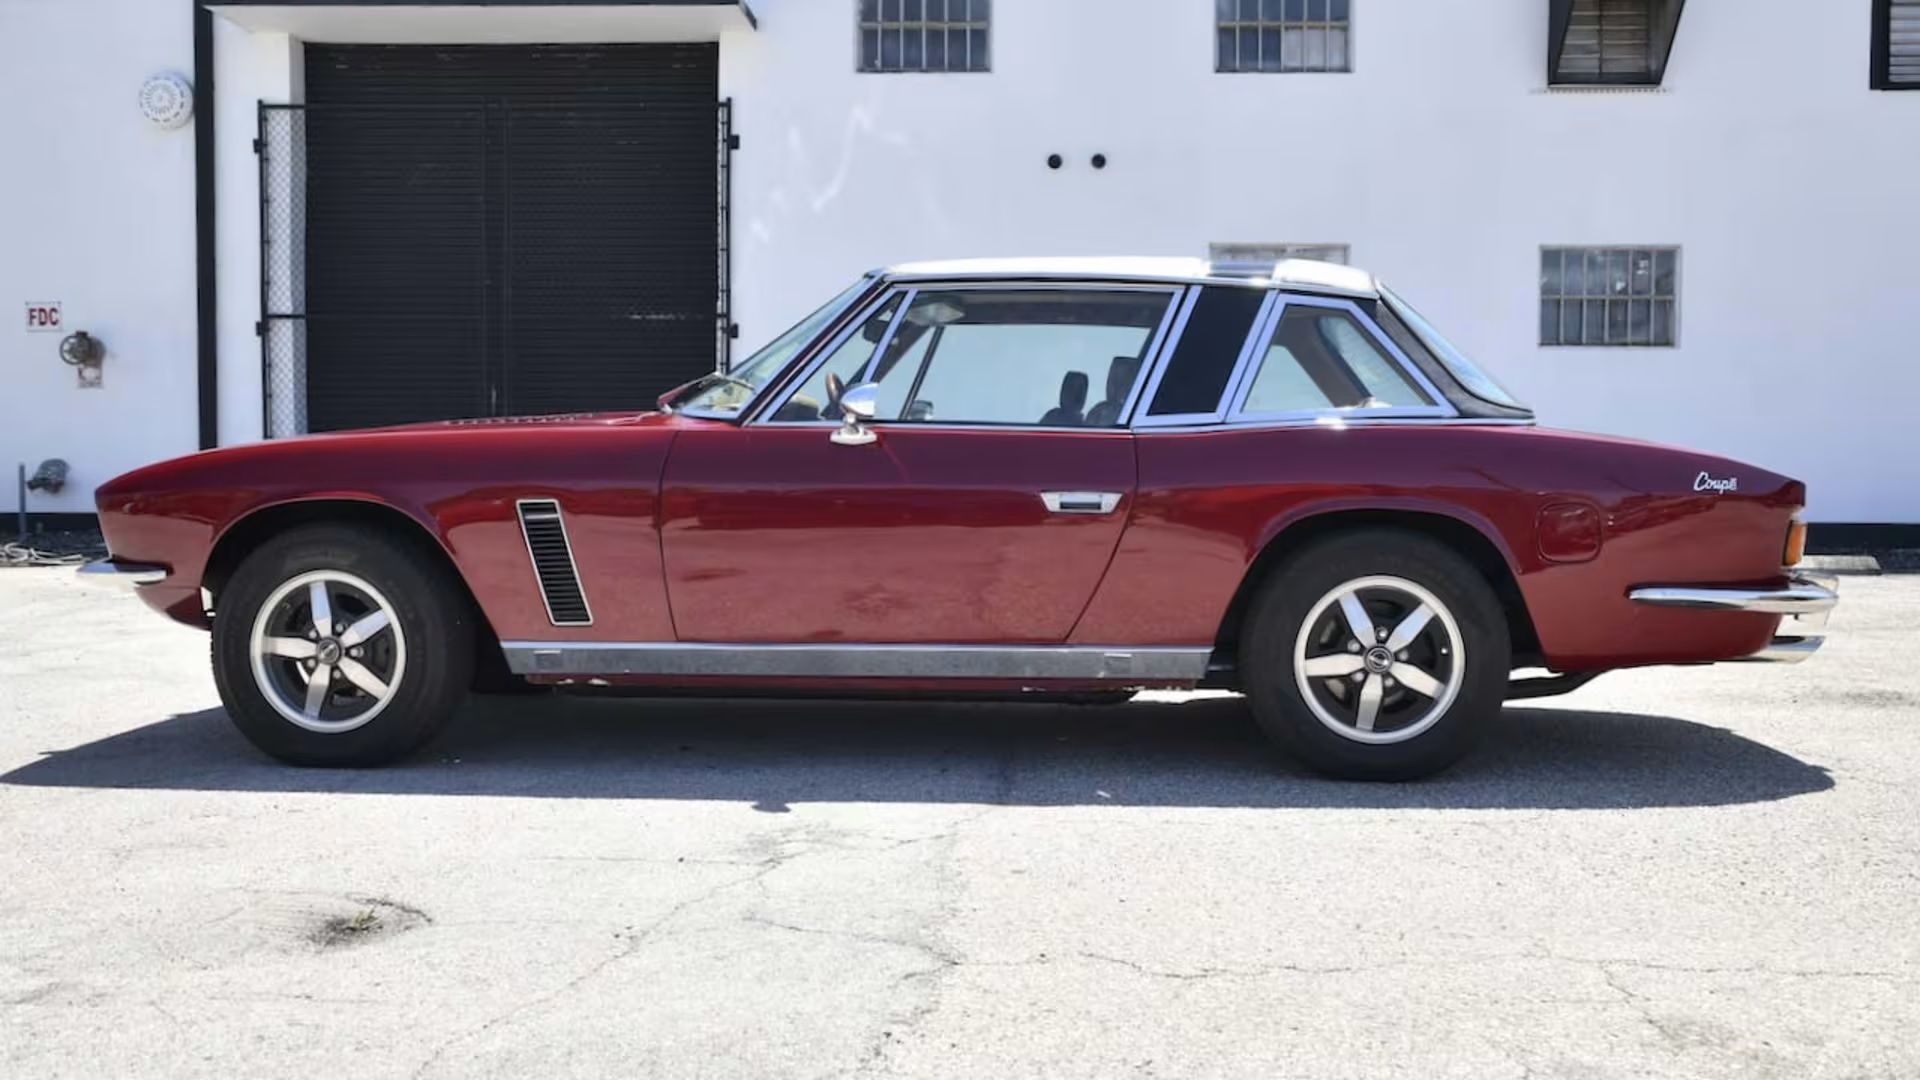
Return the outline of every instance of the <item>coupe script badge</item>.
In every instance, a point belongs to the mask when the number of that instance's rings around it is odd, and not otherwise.
[[[1722,478],[1717,478],[1705,471],[1701,471],[1696,477],[1693,486],[1694,491],[1711,491],[1721,494],[1737,491],[1737,478],[1732,477]]]

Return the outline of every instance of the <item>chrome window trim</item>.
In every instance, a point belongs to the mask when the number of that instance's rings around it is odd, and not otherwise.
[[[1231,425],[1247,422],[1294,421],[1320,423],[1328,420],[1446,418],[1456,418],[1460,414],[1440,391],[1356,303],[1345,299],[1277,293],[1280,302],[1272,306],[1264,321],[1256,320],[1257,327],[1229,385],[1224,423]],[[1382,409],[1325,409],[1246,412],[1245,401],[1258,374],[1266,346],[1289,308],[1299,306],[1346,311],[1413,383],[1436,404],[1425,406],[1404,406]]]
[[[543,641],[512,640],[501,644],[509,668],[514,674],[552,676],[695,676],[863,678],[1051,679],[1128,682],[1190,682],[1205,677],[1211,645],[1180,647],[1079,646],[1075,645],[993,646],[941,644],[746,644],[724,643]]]
[[[1536,420],[1521,418],[1438,417],[1408,417],[1402,416],[1372,417],[1321,415],[1319,416],[1254,420],[1225,423],[1219,421],[1155,427],[1135,430],[1157,434],[1173,434],[1226,431],[1253,431],[1310,428],[1338,430],[1355,427],[1393,426],[1450,427],[1537,427]]]
[[[1168,302],[1144,353],[1141,367],[1117,424],[1105,427],[1057,427],[990,421],[909,421],[877,417],[867,423],[883,429],[888,426],[921,430],[940,429],[1099,432],[1125,432],[1131,411],[1141,398],[1144,379],[1159,366],[1176,310],[1187,292],[1198,293],[1194,287],[1172,283],[1108,281],[1066,278],[1051,280],[924,279],[908,284],[894,284],[805,363],[807,368],[771,399],[774,403],[761,411],[769,417],[814,376],[819,366],[895,295],[903,295],[900,311],[903,316],[921,291],[1069,291],[1165,293]],[[802,427],[825,428],[839,426],[837,420],[787,421],[764,419],[757,413],[746,423],[781,428]],[[897,318],[861,370],[862,382],[898,331],[900,322]]]
[[[1250,350],[1254,349],[1257,343],[1265,340],[1262,331],[1281,296],[1278,290],[1269,289],[1266,297],[1253,319],[1215,409],[1210,412],[1156,415],[1144,414],[1135,419],[1132,426],[1136,430],[1202,426],[1222,423],[1226,417],[1228,403],[1234,400],[1234,393],[1241,373],[1248,363]],[[1192,290],[1192,299],[1180,321],[1173,341],[1154,372],[1152,389],[1143,397],[1149,407],[1171,362],[1174,353],[1200,294],[1200,287]]]
[[[735,410],[730,412],[677,407],[673,411],[675,415],[734,423],[744,423],[756,410],[761,401],[771,392],[777,390],[788,371],[792,370],[795,363],[805,363],[819,347],[820,337],[816,336],[815,340],[803,346],[784,371],[779,372]],[[863,288],[842,290],[849,296],[827,321],[828,331],[851,311],[859,307],[861,298],[884,280],[878,274],[868,272],[861,275],[856,284],[865,283]]]
[[[879,359],[892,344],[907,314],[921,290],[917,287],[904,290],[894,317],[890,321],[881,339],[875,343],[867,361],[863,365],[850,385],[859,385],[870,380]],[[822,355],[822,363],[838,349],[825,351]],[[796,394],[799,386],[805,386],[805,379],[794,387]],[[864,327],[864,321],[858,325]]]
[[[1174,328],[1177,318],[1182,326],[1198,293],[1197,287],[1188,286],[1172,291],[1166,308],[1152,338],[1142,356],[1142,363],[1114,425],[1088,430],[1123,430],[1131,426],[1133,413],[1145,396],[1146,384],[1149,378],[1163,366],[1163,356],[1170,341],[1178,339]]]

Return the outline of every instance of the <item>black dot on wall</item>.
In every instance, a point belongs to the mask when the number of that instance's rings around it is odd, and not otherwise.
[[[1046,160],[1049,169],[1058,170],[1063,166],[1064,162],[1063,157],[1059,154],[1055,153],[1050,155]]]
[[[1105,168],[1108,162],[1107,156],[1102,153],[1095,153],[1091,159],[1091,166],[1097,170]]]

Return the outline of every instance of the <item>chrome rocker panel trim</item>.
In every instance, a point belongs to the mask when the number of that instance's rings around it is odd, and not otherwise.
[[[1775,635],[1766,647],[1742,660],[1757,662],[1797,663],[1813,655],[1824,642],[1826,622],[1838,601],[1836,577],[1795,573],[1784,588],[1762,590],[1734,588],[1646,587],[1629,591],[1631,600],[1655,606],[1778,614],[1783,617]]]
[[[510,671],[523,676],[707,676],[764,677],[1108,680],[1126,682],[1198,681],[1205,675],[1210,648],[1039,646],[859,645],[556,642],[512,641],[501,643]]]
[[[170,568],[161,565],[132,562],[109,557],[84,564],[75,572],[83,584],[105,588],[126,589],[158,583],[170,575]]]

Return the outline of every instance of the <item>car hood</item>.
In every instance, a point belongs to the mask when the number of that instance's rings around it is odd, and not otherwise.
[[[309,436],[303,438],[325,438],[379,432],[440,432],[469,429],[556,428],[584,428],[626,426],[658,426],[673,421],[672,415],[655,411],[641,412],[602,411],[503,417],[491,417],[430,421]]]

